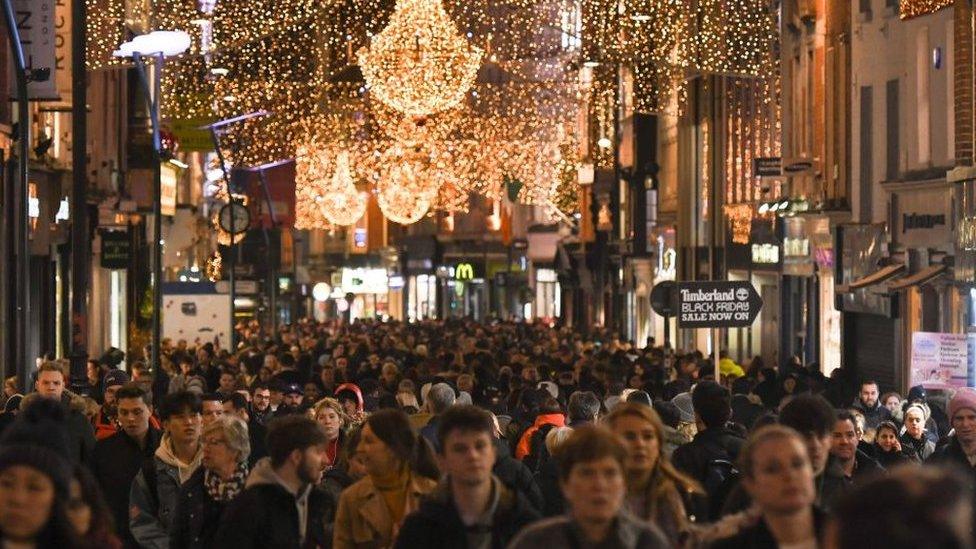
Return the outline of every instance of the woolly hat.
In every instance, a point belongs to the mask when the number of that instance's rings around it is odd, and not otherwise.
[[[130,382],[130,376],[125,371],[117,369],[112,369],[107,372],[103,378],[103,388],[106,389],[113,386],[120,386]]]
[[[927,405],[920,403],[913,403],[906,406],[902,417],[906,416],[909,410],[916,409],[921,413],[922,417],[923,424],[928,421],[931,413]]]
[[[976,412],[976,390],[969,388],[960,388],[955,394],[949,402],[949,415],[950,421],[961,409],[969,409]]]
[[[59,497],[67,499],[72,475],[72,467],[69,457],[69,438],[65,428],[65,410],[59,402],[42,398],[34,401],[21,411],[0,440],[0,472],[14,466],[27,466],[40,472],[50,478]]]
[[[695,420],[693,403],[692,402],[692,396],[690,392],[683,392],[674,397],[671,401],[678,409],[680,413],[680,418],[683,423],[693,423]]]

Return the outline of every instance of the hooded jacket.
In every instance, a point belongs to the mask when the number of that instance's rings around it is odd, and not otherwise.
[[[202,444],[190,464],[180,461],[173,452],[171,439],[168,434],[164,434],[159,446],[151,459],[146,462],[133,481],[130,492],[129,526],[133,537],[142,547],[149,549],[165,549],[169,547],[170,529],[181,485],[190,478],[199,466],[202,458]]]
[[[248,478],[245,490],[227,507],[216,533],[212,547],[235,549],[259,548],[282,549],[328,547],[328,542],[325,538],[325,526],[323,521],[327,510],[327,495],[311,485],[306,485],[296,493],[281,479],[272,467],[269,457],[258,461]]]

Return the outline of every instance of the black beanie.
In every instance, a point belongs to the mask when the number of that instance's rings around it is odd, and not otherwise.
[[[65,411],[61,403],[40,397],[19,413],[15,420],[0,439],[0,471],[19,465],[30,467],[46,475],[52,480],[58,495],[65,498],[68,496],[72,472],[68,448],[68,438],[65,426]]]

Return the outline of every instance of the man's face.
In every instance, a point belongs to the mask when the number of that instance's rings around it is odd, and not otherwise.
[[[442,446],[442,454],[438,456],[440,463],[441,471],[448,474],[452,482],[472,486],[480,485],[491,480],[492,470],[496,458],[494,444],[489,433],[482,432],[454,430],[447,434]]]
[[[327,454],[325,445],[317,445],[308,448],[303,451],[297,469],[298,476],[304,483],[311,484],[315,484],[319,483],[323,471],[323,467],[327,458]]]
[[[303,395],[299,393],[288,393],[283,396],[282,405],[288,407],[296,408],[301,406],[303,399]]]
[[[270,398],[270,391],[267,389],[257,389],[254,393],[252,403],[255,410],[263,412],[269,407],[271,401]]]
[[[124,398],[119,400],[117,406],[119,423],[124,432],[131,438],[140,439],[148,430],[149,426],[150,412],[149,408],[141,398]]]
[[[219,417],[223,415],[224,411],[223,405],[220,401],[212,400],[206,400],[202,402],[202,417],[203,425],[208,425]]]
[[[830,451],[832,440],[832,433],[821,435],[814,433],[809,433],[804,435],[804,439],[813,470],[815,476],[820,475],[825,469],[830,455]]]
[[[163,425],[166,431],[176,443],[192,446],[198,445],[202,427],[202,417],[200,413],[188,410],[182,412],[171,416],[165,421]]]
[[[842,461],[847,462],[854,459],[858,442],[856,428],[851,420],[847,419],[835,421],[835,425],[833,430],[831,448],[830,452],[836,457]]]
[[[625,493],[624,475],[620,464],[612,457],[608,456],[594,461],[578,463],[573,466],[567,479],[561,482],[562,491],[572,510],[573,517],[580,522],[610,522],[616,517],[622,506]]]
[[[121,386],[119,385],[114,385],[109,387],[105,388],[103,395],[103,402],[106,409],[111,410],[115,409],[116,398],[116,394]]]
[[[64,376],[60,372],[48,371],[44,371],[39,374],[36,383],[36,390],[42,397],[51,399],[60,400],[64,389]]]
[[[955,430],[956,436],[961,443],[976,443],[976,411],[968,408],[964,408],[956,412],[952,419],[952,426]]]
[[[869,408],[873,408],[877,404],[879,396],[878,386],[874,384],[865,384],[861,386],[860,395],[860,399],[863,405]]]
[[[241,419],[246,424],[249,420],[248,414],[246,409],[244,408],[237,409],[231,400],[228,400],[223,403],[224,414],[231,415],[235,416]]]
[[[235,389],[236,385],[234,375],[227,373],[225,373],[220,376],[219,384],[221,391],[227,393],[231,392]]]

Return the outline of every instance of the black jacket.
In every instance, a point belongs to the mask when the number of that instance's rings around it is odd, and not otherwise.
[[[511,456],[506,445],[496,441],[496,461],[492,472],[507,487],[520,493],[535,510],[540,511],[544,508],[544,499],[539,487],[536,483],[532,473],[525,464]]]
[[[213,500],[205,488],[204,481],[205,469],[201,466],[182,486],[177,500],[170,531],[170,549],[182,549],[186,548],[203,549],[213,546],[213,541],[223,513],[229,503]]]
[[[893,419],[890,411],[878,401],[873,407],[869,408],[862,403],[860,399],[856,399],[851,407],[862,412],[865,418],[865,429],[876,429],[881,422],[886,421],[890,421]]]
[[[248,430],[250,446],[250,452],[248,460],[249,467],[253,467],[260,459],[268,456],[266,445],[267,428],[263,424],[252,417],[248,424]]]
[[[566,509],[566,503],[559,484],[558,467],[557,469],[556,461],[551,459],[542,465],[539,471],[534,476],[535,482],[541,491],[544,502],[543,506],[540,510],[543,516],[548,517],[560,515],[564,513]]]
[[[704,486],[709,464],[715,460],[725,460],[736,463],[740,451],[746,440],[737,433],[724,427],[718,428],[706,429],[697,433],[691,442],[677,448],[672,457],[672,462],[675,467],[691,476]]]
[[[298,511],[296,507],[296,498],[281,485],[273,483],[251,485],[228,506],[220,523],[211,547],[231,549],[284,549],[326,547],[331,546],[331,541],[325,539],[325,526],[323,522],[328,504],[326,495],[318,489],[312,489],[308,496],[306,534],[304,544],[300,544]]]
[[[462,521],[446,484],[443,483],[422,502],[418,510],[407,516],[399,532],[395,547],[405,549],[420,548],[439,549],[462,549],[468,546],[466,528]],[[522,495],[497,483],[501,490],[497,508],[492,521],[492,547],[496,549],[504,549],[522,528],[540,518],[538,512],[530,506]]]
[[[855,457],[855,467],[851,480],[856,487],[884,473],[885,469],[874,459],[860,450],[856,450]]]
[[[778,545],[764,520],[760,519],[756,525],[745,529],[730,537],[719,540],[710,545],[710,549],[777,549]],[[822,543],[826,519],[825,513],[814,507],[814,527],[818,541]]]
[[[119,537],[127,547],[138,547],[129,530],[129,498],[131,486],[143,463],[152,457],[159,445],[162,436],[161,432],[150,427],[147,435],[145,448],[140,448],[137,442],[121,431],[96,443],[91,464],[91,470],[101,488],[115,523]]]

